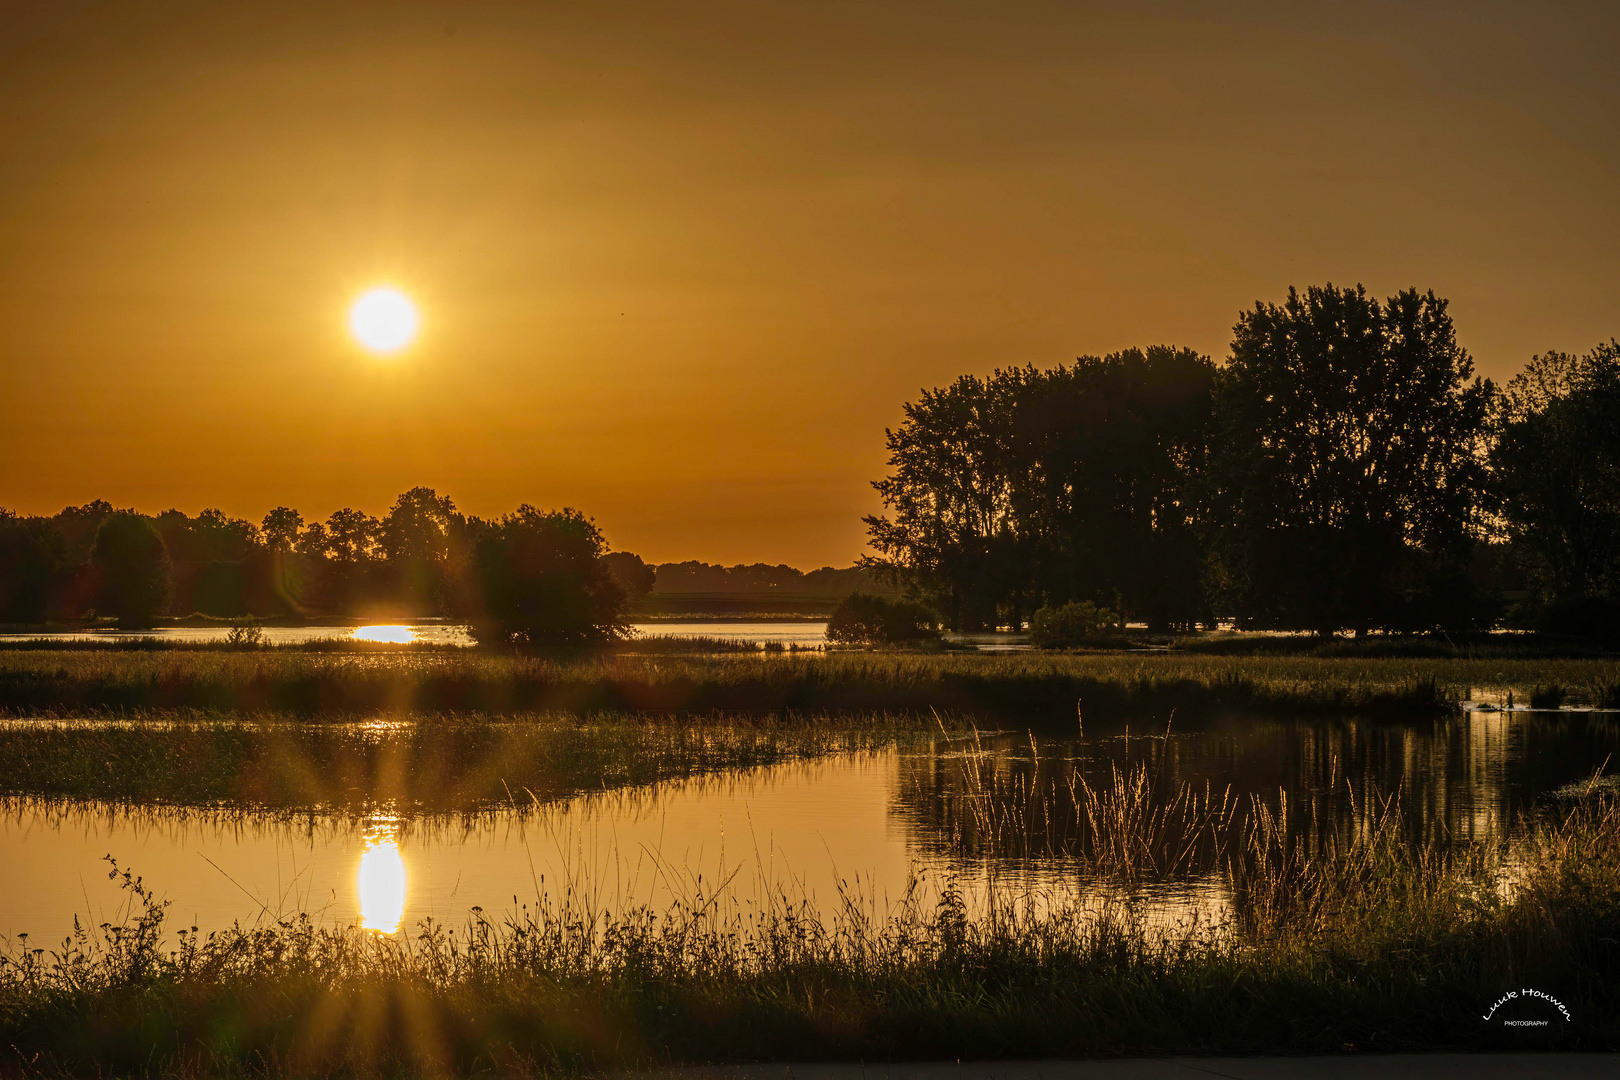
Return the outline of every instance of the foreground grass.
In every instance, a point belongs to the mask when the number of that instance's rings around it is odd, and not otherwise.
[[[797,715],[935,711],[1037,722],[1072,723],[1078,706],[1085,716],[1194,714],[1224,711],[1424,717],[1451,711],[1474,687],[1513,689],[1522,703],[1539,689],[1557,688],[1560,700],[1572,703],[1620,702],[1620,660],[1242,657],[1131,653],[1086,655],[853,653],[644,656],[608,654],[560,658],[467,650],[133,650],[80,648],[0,650],[0,710],[16,715],[111,713],[145,709],[182,709],[312,716],[364,716],[388,713],[509,714],[516,712]]]
[[[926,900],[920,890],[881,914],[852,903],[828,920],[788,898],[756,909],[702,894],[666,910],[637,909],[614,917],[544,903],[516,921],[418,929],[392,938],[298,921],[207,936],[167,934],[164,905],[125,875],[137,907],[124,924],[78,935],[53,952],[14,947],[0,965],[0,1071],[23,1074],[343,1076],[554,1073],[691,1062],[763,1060],[1030,1057],[1134,1053],[1620,1047],[1620,800],[1597,789],[1529,825],[1511,855],[1495,845],[1450,852],[1406,844],[1388,813],[1353,838],[1302,847],[1279,822],[1281,808],[1255,808],[1241,841],[1221,857],[1233,917],[1221,926],[1154,927],[1131,907],[1034,906],[1012,897],[972,906],[951,886]],[[1557,997],[1572,1017],[1539,1029],[1509,1028],[1481,1019],[1504,991],[1531,987]],[[1101,876],[1123,873],[1155,843],[1119,804],[1100,793],[1100,822],[1118,856],[1094,865]]]
[[[125,721],[14,720],[0,723],[0,804],[22,798],[147,808],[223,808],[242,815],[266,811],[350,815],[386,811],[407,816],[473,814],[496,809],[526,810],[583,792],[628,787],[888,746],[919,727],[898,717],[810,717],[788,724],[765,718],[717,716],[675,724],[658,717],[604,714],[587,717],[553,713],[515,716],[498,722],[408,715],[372,722],[290,723],[269,717],[217,720],[205,716],[137,714]]]

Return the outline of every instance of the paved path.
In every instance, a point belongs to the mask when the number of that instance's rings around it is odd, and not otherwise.
[[[684,1068],[653,1075],[669,1080],[1205,1080],[1218,1077],[1227,1080],[1401,1080],[1432,1077],[1483,1080],[1620,1080],[1620,1054],[1503,1053],[1408,1055],[1353,1054],[1329,1057],[1198,1058],[1140,1058],[1099,1061],[1051,1060],[1000,1062],[928,1062],[884,1064],[786,1063]]]

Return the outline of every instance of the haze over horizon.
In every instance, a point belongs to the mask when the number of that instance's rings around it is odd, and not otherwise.
[[[970,373],[1167,342],[1223,358],[1238,311],[1310,283],[1364,284],[1380,298],[1412,284],[1444,296],[1481,374],[1505,379],[1537,351],[1583,351],[1620,333],[1619,12],[1608,4],[1405,5],[1017,4],[706,5],[696,13],[653,4],[71,3],[0,6],[0,494],[0,507],[40,514],[99,498],[149,511],[211,507],[255,520],[279,504],[318,518],[347,505],[380,515],[403,489],[427,484],[483,517],[528,503],[584,509],[617,549],[664,561],[846,566],[861,552],[885,458],[883,431],[919,391]],[[420,335],[388,358],[356,346],[345,319],[357,295],[378,284],[399,288],[421,311]]]

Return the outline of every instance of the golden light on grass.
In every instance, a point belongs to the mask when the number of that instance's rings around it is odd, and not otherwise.
[[[350,328],[356,339],[365,348],[374,353],[384,355],[395,353],[406,347],[417,335],[419,319],[415,306],[405,294],[395,288],[383,286],[370,289],[361,295],[352,306],[349,318]]]
[[[362,925],[366,929],[389,934],[396,932],[402,923],[406,896],[406,868],[392,827],[368,835],[358,870],[358,887]]]

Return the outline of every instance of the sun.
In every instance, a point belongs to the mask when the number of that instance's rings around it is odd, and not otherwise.
[[[352,333],[360,344],[373,353],[390,354],[400,351],[414,339],[418,330],[419,320],[416,308],[405,294],[393,287],[375,287],[362,294],[354,303],[350,311],[349,322]]]

